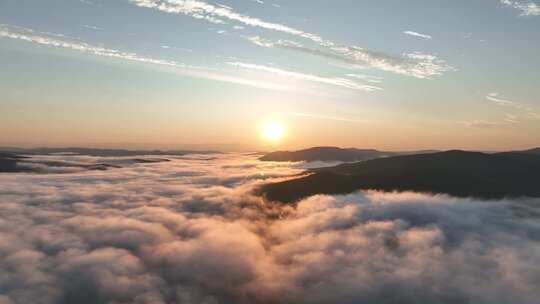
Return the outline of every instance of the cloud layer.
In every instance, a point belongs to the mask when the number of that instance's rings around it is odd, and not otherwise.
[[[359,303],[536,303],[539,293],[537,287],[540,282],[540,233],[538,200],[526,199],[518,201],[482,201],[412,193],[362,192],[345,196],[315,196],[300,202],[296,208],[265,202],[249,193],[262,182],[287,178],[302,171],[295,165],[257,162],[254,155],[226,154],[211,156],[170,157],[169,163],[136,164],[116,170],[58,175],[0,174],[0,303]],[[62,160],[73,160],[68,156],[57,156]],[[89,163],[99,161],[88,156]]]

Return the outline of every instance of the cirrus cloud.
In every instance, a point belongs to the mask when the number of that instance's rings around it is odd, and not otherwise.
[[[500,0],[500,3],[504,5],[504,6],[511,7],[515,9],[520,10],[522,16],[540,16],[540,5],[532,1],[528,0]]]
[[[427,39],[432,39],[432,37],[431,35],[423,34],[413,31],[404,31],[403,34],[404,34],[420,38]]]
[[[355,46],[345,46],[323,38],[319,35],[311,33],[282,24],[265,21],[261,19],[238,13],[230,7],[210,4],[206,2],[197,0],[130,0],[130,2],[139,7],[148,8],[171,14],[179,14],[214,22],[226,20],[248,26],[279,32],[306,39],[316,44],[321,49],[305,47],[296,42],[284,41],[272,42],[259,37],[247,37],[251,42],[257,45],[265,47],[281,47],[297,51],[326,57],[330,57],[358,65],[362,64],[372,68],[403,75],[426,79],[455,69],[442,60],[431,54],[424,54],[420,52],[407,53],[400,56],[395,56]]]
[[[355,82],[348,79],[342,78],[331,78],[323,77],[315,75],[284,70],[279,68],[261,65],[247,63],[237,62],[228,62],[227,64],[232,66],[241,68],[255,70],[275,74],[286,77],[326,84],[335,86],[344,87],[349,89],[365,91],[373,91],[382,90],[381,88],[371,85],[367,85],[359,84]]]

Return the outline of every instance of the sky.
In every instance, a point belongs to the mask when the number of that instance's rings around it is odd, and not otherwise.
[[[0,146],[104,146],[160,148],[218,146],[239,149],[289,149],[320,145],[398,150],[455,148],[490,150],[522,149],[540,146],[540,34],[540,3],[536,0],[419,1],[227,0],[206,1],[198,0],[0,0]],[[259,130],[261,125],[268,121],[279,122],[286,130],[283,139],[271,143],[262,139]]]

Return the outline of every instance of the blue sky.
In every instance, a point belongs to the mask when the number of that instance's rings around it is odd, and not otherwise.
[[[506,149],[540,146],[540,54],[540,7],[538,2],[501,0],[463,1],[274,1],[88,0],[0,0],[0,91],[0,145],[118,145],[169,146],[224,143],[250,147],[264,146],[257,134],[258,125],[267,120],[279,120],[287,127],[287,137],[278,145],[291,148],[312,145],[331,145],[401,149],[436,148]]]

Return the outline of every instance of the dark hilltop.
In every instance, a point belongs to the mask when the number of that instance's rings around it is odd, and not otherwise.
[[[349,164],[344,164],[333,167],[308,170],[306,176],[282,182],[264,185],[259,189],[259,193],[272,201],[290,203],[315,194],[346,194],[362,189],[369,189],[389,191],[414,191],[447,194],[460,197],[475,197],[489,199],[499,199],[507,197],[540,197],[540,154],[531,153],[532,150],[519,152],[487,153],[453,150],[451,151],[397,156],[375,159]]]

